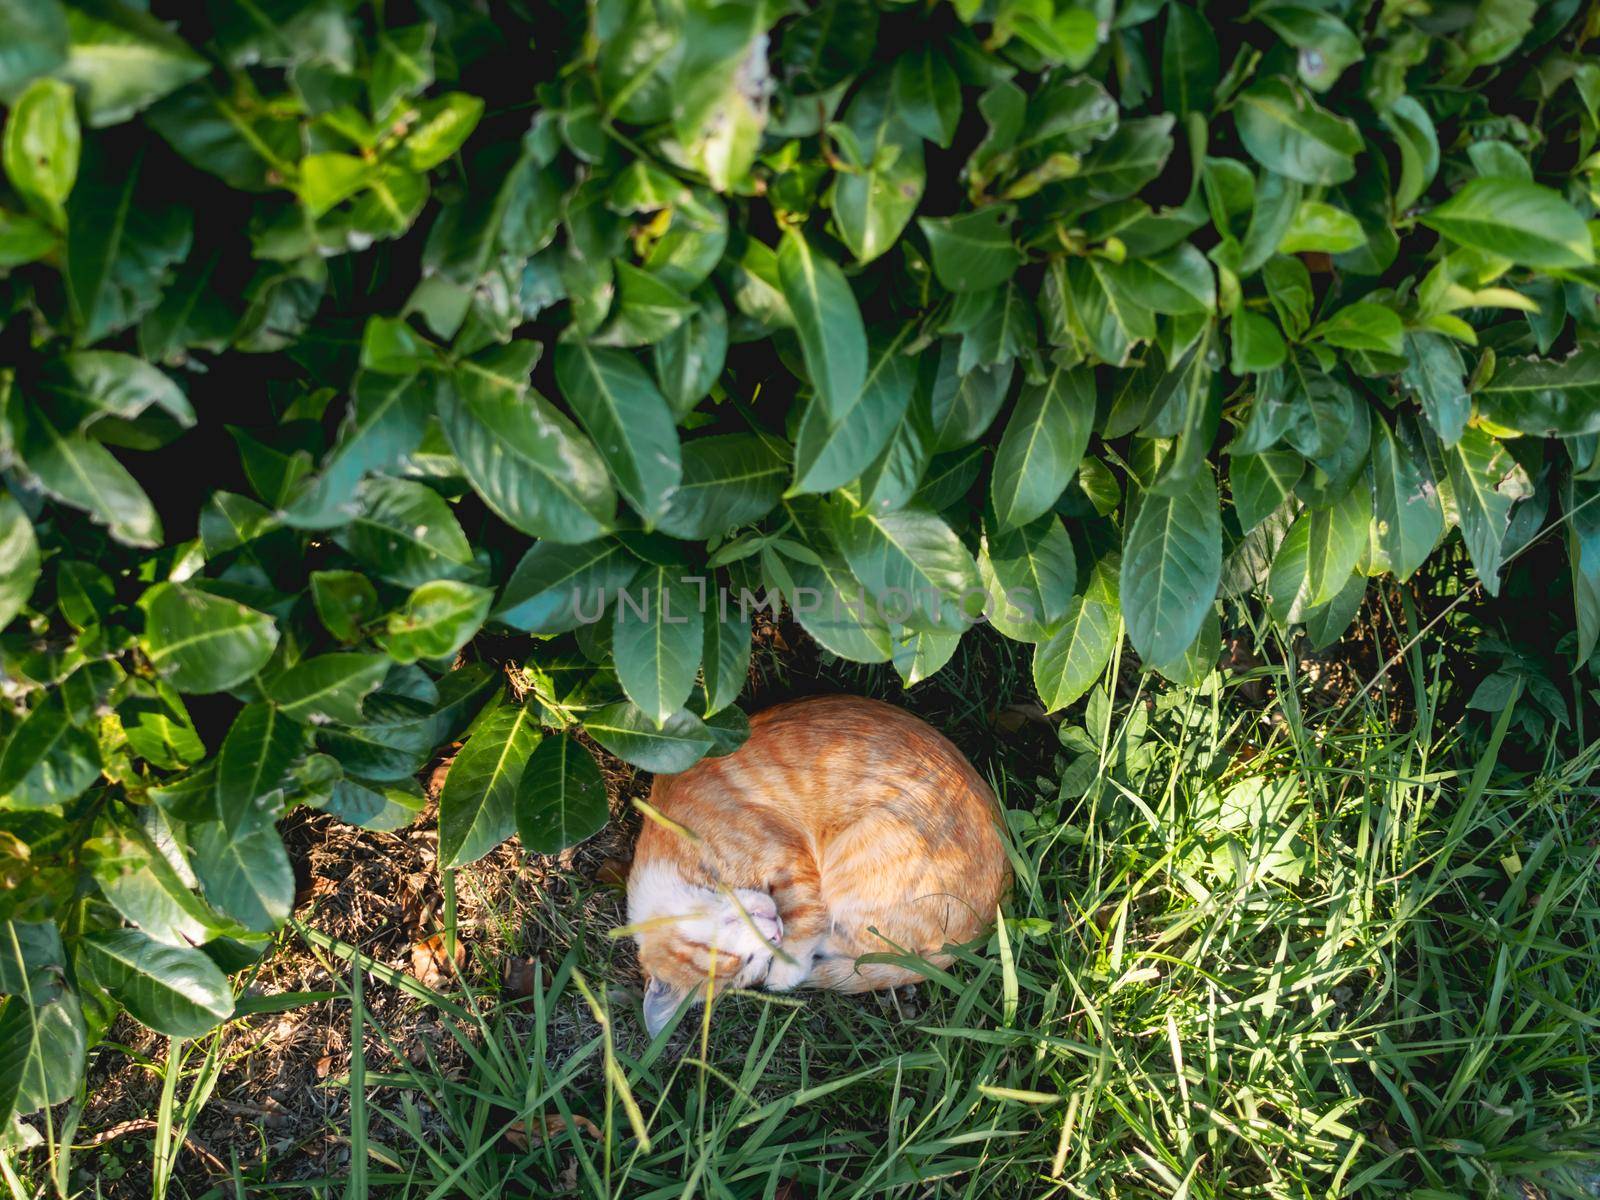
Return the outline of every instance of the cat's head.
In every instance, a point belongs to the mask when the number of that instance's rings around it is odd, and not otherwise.
[[[636,865],[628,880],[628,912],[646,982],[644,1009],[646,1027],[653,1037],[665,1025],[687,995],[703,996],[709,979],[716,994],[729,987],[751,987],[765,979],[776,949],[782,942],[782,924],[769,893],[746,889],[723,891],[689,883],[667,864]]]

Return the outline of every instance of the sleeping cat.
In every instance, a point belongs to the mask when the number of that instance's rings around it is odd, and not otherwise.
[[[803,986],[858,992],[919,981],[920,974],[894,964],[855,962],[864,953],[907,952],[947,964],[942,947],[972,940],[990,927],[1010,878],[993,793],[953,744],[922,721],[887,703],[836,695],[784,703],[753,716],[749,740],[730,756],[703,760],[685,773],[656,777],[649,802],[663,820],[645,819],[628,882],[628,915],[646,977],[645,1021],[652,1036],[662,1028],[687,995],[734,986],[786,990]]]

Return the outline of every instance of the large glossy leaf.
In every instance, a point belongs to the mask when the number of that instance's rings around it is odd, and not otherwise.
[[[431,392],[420,380],[369,373],[359,375],[336,445],[318,473],[305,483],[285,511],[283,519],[290,525],[317,530],[345,524],[359,509],[358,486],[367,473],[387,470],[400,464],[420,443],[431,406]]]
[[[711,604],[704,617],[704,640],[702,652],[702,664],[705,693],[705,715],[709,717],[733,704],[738,698],[748,679],[752,650],[751,626],[748,617],[741,614],[737,597],[723,587],[711,592]]]
[[[81,794],[101,774],[101,755],[93,733],[72,724],[61,692],[48,693],[10,732],[0,752],[0,807],[12,809],[38,809],[64,804]]]
[[[1520,357],[1499,361],[1492,378],[1473,394],[1484,416],[1494,424],[1526,435],[1572,437],[1600,432],[1600,350],[1585,347],[1563,361]]]
[[[68,299],[80,345],[87,345],[135,323],[158,304],[162,287],[171,269],[189,253],[192,235],[192,213],[178,205],[155,205],[136,194],[141,174],[139,163],[129,170],[90,156],[67,205],[66,279]]]
[[[682,479],[658,517],[656,527],[665,534],[691,541],[702,540],[764,517],[777,503],[789,473],[789,464],[776,448],[782,444],[756,434],[728,434],[689,440],[682,445]]]
[[[585,717],[583,727],[602,747],[628,763],[657,774],[669,774],[685,771],[713,748],[714,739],[702,720],[687,710],[678,710],[660,724],[630,702],[624,701],[601,708]]]
[[[564,343],[555,349],[556,375],[562,394],[573,409],[607,465],[619,491],[648,522],[660,516],[683,474],[680,451],[672,414],[662,394],[637,360],[621,350],[591,347],[581,343]]]
[[[603,539],[572,546],[544,540],[529,548],[510,575],[493,614],[495,620],[530,633],[556,634],[600,621],[615,598],[616,591],[628,583],[638,571],[639,561],[628,554],[619,541]]]
[[[1048,513],[1023,528],[985,535],[977,560],[981,581],[986,593],[986,617],[1003,635],[1020,641],[1037,642],[1047,639],[1067,614],[1076,584],[1076,561],[1071,539],[1058,516]]]
[[[952,291],[978,291],[996,287],[1008,280],[1023,259],[1014,244],[1011,229],[1015,213],[1009,206],[996,206],[950,218],[921,218],[919,224],[929,244],[934,270],[941,284]]]
[[[270,820],[257,820],[233,831],[221,822],[204,823],[190,830],[194,848],[193,867],[208,901],[216,909],[248,929],[259,932],[271,932],[286,920],[294,904],[295,875],[281,837]]]
[[[1146,494],[1125,540],[1121,565],[1121,603],[1130,639],[1143,660],[1152,663],[1169,663],[1184,653],[1195,639],[1217,594],[1221,571],[1221,527],[1217,488],[1208,468],[1201,471],[1190,486],[1175,495]]]
[[[620,591],[614,606],[611,643],[618,679],[634,704],[659,724],[683,707],[692,689],[699,668],[708,591],[705,577],[693,575],[685,566],[648,565]]]
[[[1307,575],[1308,603],[1313,606],[1325,604],[1336,596],[1356,566],[1367,547],[1372,516],[1372,494],[1363,476],[1333,504],[1308,510],[1303,519],[1307,521]]]
[[[235,718],[219,750],[215,774],[216,812],[229,831],[257,822],[264,815],[275,815],[278,804],[275,794],[288,768],[304,747],[304,730],[271,703],[259,702],[246,706]]]
[[[98,127],[118,123],[183,85],[207,73],[210,65],[177,35],[144,9],[115,0],[90,0],[67,9],[72,45],[61,74],[80,88],[90,126]]]
[[[998,448],[991,474],[991,498],[1001,531],[1023,526],[1050,510],[1076,472],[1087,444],[1095,410],[1094,376],[1082,368],[1055,369],[1044,383],[1024,386]]]
[[[1278,449],[1247,455],[1233,455],[1229,461],[1229,479],[1233,500],[1243,534],[1248,533],[1274,512],[1291,492],[1304,473],[1306,461],[1294,450]]]
[[[849,283],[835,262],[819,254],[800,232],[786,231],[777,256],[778,277],[784,298],[793,314],[811,383],[826,413],[835,420],[844,416],[859,397],[866,380],[868,365],[868,346],[860,311]]]
[[[544,739],[527,762],[515,800],[516,829],[526,851],[551,855],[584,840],[604,828],[610,815],[605,782],[591,753],[571,736],[559,735]]]
[[[33,526],[24,510],[10,494],[0,495],[0,629],[9,623],[28,602],[40,574],[40,550]]]
[[[841,500],[833,503],[829,511],[834,539],[855,577],[865,586],[868,598],[882,614],[913,629],[964,628],[981,604],[982,588],[973,558],[947,523],[935,513],[910,509],[880,514],[859,510]]]
[[[1373,420],[1371,463],[1374,494],[1374,509],[1378,538],[1393,573],[1402,581],[1410,577],[1433,551],[1445,529],[1438,491],[1425,463],[1418,462],[1404,444],[1396,439],[1383,420]]]
[[[1498,441],[1481,429],[1469,426],[1455,446],[1443,450],[1452,492],[1457,505],[1462,536],[1481,582],[1489,595],[1498,595],[1503,557],[1503,542],[1513,501],[1525,493],[1526,482],[1511,456]]]
[[[211,959],[197,949],[167,946],[153,940],[138,930],[128,929],[87,934],[78,944],[77,968],[118,1001],[140,1022],[171,1037],[192,1038],[202,1035],[232,1015],[235,1003],[226,979]]]
[[[190,693],[217,692],[233,687],[255,674],[267,661],[278,642],[278,628],[271,617],[236,601],[183,583],[155,584],[140,597],[139,604],[146,618],[142,645],[152,665],[179,691]]]
[[[479,721],[451,765],[439,798],[439,841],[441,866],[456,867],[478,860],[509,836],[516,828],[516,798],[527,762],[542,738],[533,708],[503,702]]]
[[[1248,153],[1266,168],[1290,179],[1315,186],[1343,183],[1355,174],[1354,156],[1362,151],[1362,141],[1354,123],[1322,108],[1293,85],[1276,76],[1257,83],[1239,96],[1235,110],[1238,133]]]
[[[1091,687],[1104,670],[1120,637],[1121,627],[1117,589],[1117,567],[1114,561],[1097,562],[1083,594],[1074,598],[1052,636],[1035,647],[1032,678],[1046,711],[1055,711],[1073,702]]]
[[[1531,182],[1500,177],[1475,179],[1422,217],[1423,222],[1459,244],[1532,267],[1549,268],[1583,267],[1594,263],[1594,248],[1582,215],[1553,190]]]
[[[274,678],[267,686],[267,695],[284,715],[296,721],[334,721],[355,725],[363,720],[361,701],[384,680],[391,663],[383,656],[358,653],[328,653],[306,659]]]
[[[25,1115],[69,1099],[78,1088],[85,1061],[87,1034],[79,999],[55,973],[41,970],[29,979],[24,994],[12,995],[0,1007],[0,1115]]]
[[[907,326],[896,335],[875,346],[871,366],[858,397],[837,417],[822,402],[809,403],[801,420],[795,448],[794,490],[798,492],[828,492],[858,478],[896,435],[911,399],[916,375],[915,363],[904,353],[915,327]]]
[[[617,500],[602,459],[584,435],[526,384],[528,357],[508,351],[462,363],[453,374],[453,386],[441,391],[439,415],[450,445],[472,485],[490,508],[510,525],[526,533],[565,542],[583,542],[608,530]]]
[[[433,580],[414,589],[402,609],[390,615],[380,643],[392,658],[404,664],[422,659],[436,660],[452,657],[481,628],[492,606],[493,592],[489,589],[452,580]]]
[[[156,546],[163,538],[161,522],[145,491],[123,465],[104,446],[81,435],[58,428],[50,419],[36,412],[29,415],[18,432],[22,464],[49,496],[88,513],[94,521],[107,527],[114,538],[136,548]]]
[[[56,0],[0,0],[0,28],[7,30],[7,37],[0,44],[0,94],[9,95],[17,91],[33,77],[54,68],[64,61],[69,47],[69,33],[65,11]]]
[[[891,73],[879,72],[855,95],[844,115],[843,124],[852,132],[862,158],[858,168],[836,175],[829,201],[842,239],[859,262],[869,262],[891,249],[918,206],[926,182],[921,139],[907,124],[891,93]]]
[[[350,521],[336,536],[337,542],[379,578],[407,588],[442,579],[469,580],[480,574],[472,550],[450,506],[437,492],[423,484],[410,480],[375,475],[358,486]]]

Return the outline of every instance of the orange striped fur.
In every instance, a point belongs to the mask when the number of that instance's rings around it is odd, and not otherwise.
[[[646,1019],[654,1033],[686,995],[707,986],[819,987],[855,992],[918,981],[919,974],[894,964],[855,962],[863,954],[906,951],[944,965],[943,946],[971,941],[989,928],[1010,879],[992,791],[951,742],[911,714],[877,701],[839,695],[784,703],[753,716],[749,741],[731,756],[703,760],[684,774],[656,777],[649,802],[664,820],[645,820],[629,879],[629,916],[647,978]]]

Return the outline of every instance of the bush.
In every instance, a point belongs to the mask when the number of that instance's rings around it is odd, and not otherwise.
[[[1051,710],[1083,695],[1126,632],[1141,661],[1182,683],[1216,661],[1219,597],[1264,590],[1273,618],[1329,642],[1350,622],[1371,575],[1410,576],[1454,529],[1488,591],[1557,506],[1568,518],[1579,662],[1600,636],[1599,352],[1591,347],[1600,282],[1588,220],[1600,83],[1576,0],[1450,8],[1062,6],[1039,0],[915,7],[842,0],[770,11],[754,3],[449,4],[216,3],[175,23],[122,0],[0,0],[2,129],[0,610],[8,698],[0,760],[0,1110],[24,1113],[75,1091],[85,1052],[119,1008],[175,1038],[199,1035],[233,1010],[225,972],[257,954],[293,906],[294,876],[273,821],[300,804],[383,829],[422,809],[418,771],[465,734],[439,803],[441,865],[469,864],[516,831],[530,850],[558,850],[605,823],[605,788],[577,729],[636,766],[669,772],[739,744],[751,634],[747,599],[782,597],[819,644],[842,659],[891,662],[908,685],[940,669],[981,609],[1005,636],[1034,644],[1034,681]]]

